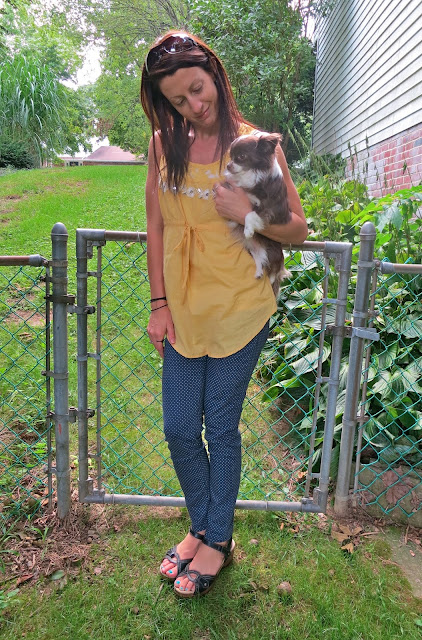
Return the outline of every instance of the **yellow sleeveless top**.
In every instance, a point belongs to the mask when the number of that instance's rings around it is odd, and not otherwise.
[[[212,195],[213,185],[222,179],[219,160],[207,165],[190,162],[184,186],[176,191],[168,188],[165,178],[164,158],[162,158],[159,185],[159,201],[164,224],[164,276],[167,300],[175,327],[176,341],[173,347],[184,357],[193,358],[207,355],[214,358],[225,357],[238,351],[254,338],[277,308],[272,288],[266,274],[260,279],[255,279],[255,262],[248,252],[232,235],[226,221],[217,214]],[[251,132],[252,128],[242,125],[239,133]],[[226,161],[221,165],[224,171]]]

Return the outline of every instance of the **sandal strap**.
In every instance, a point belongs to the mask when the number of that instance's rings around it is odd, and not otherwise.
[[[179,554],[177,551],[177,544],[175,546],[168,550],[165,555],[163,559],[167,559],[173,564],[174,564],[177,570],[177,575],[184,571],[188,564],[191,562],[192,558],[185,559],[181,559]]]
[[[209,589],[215,580],[218,574],[216,575],[212,575],[202,574],[195,570],[190,569],[189,566],[183,571],[183,577],[187,577],[195,586],[194,594],[201,594],[204,590]]]
[[[190,527],[189,532],[193,537],[199,540],[203,541],[205,536],[205,535],[194,531],[192,527]]]
[[[232,538],[228,539],[227,545],[222,545],[212,542],[208,540],[204,537],[202,541],[205,545],[216,550],[221,553],[222,553],[223,556],[225,561],[227,560],[231,553],[232,549],[231,550],[232,544]]]

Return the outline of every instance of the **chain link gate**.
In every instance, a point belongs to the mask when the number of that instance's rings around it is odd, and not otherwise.
[[[78,392],[77,409],[70,409],[69,420],[78,419],[79,460],[79,500],[86,503],[115,503],[184,506],[184,500],[171,463],[161,424],[160,379],[161,361],[149,341],[146,331],[149,314],[145,301],[150,299],[146,265],[146,233],[79,229],[76,240],[77,262],[77,303],[69,308],[77,316],[77,342]],[[306,242],[299,247],[291,247],[285,264],[296,276],[284,289],[280,299],[281,317],[273,323],[271,339],[264,350],[248,392],[242,417],[243,469],[237,508],[296,511],[325,512],[327,503],[333,435],[335,423],[352,251],[351,243],[323,242]],[[96,267],[90,271],[87,262],[94,259],[96,254]],[[274,397],[275,390],[282,391],[283,403]],[[299,386],[294,381],[299,373],[303,374]],[[322,412],[325,417],[323,431],[320,424]],[[283,365],[276,363],[283,353]],[[329,374],[322,370],[329,363]]]
[[[368,328],[361,331],[351,348],[349,392],[343,422],[341,469],[337,484],[335,511],[345,515],[351,498],[375,516],[392,516],[401,522],[422,526],[422,412],[421,399],[422,358],[421,354],[422,326],[421,314],[422,306],[422,264],[395,264],[372,259],[376,227],[371,223],[365,223],[360,236],[366,233],[369,239],[365,255],[360,257],[354,316],[354,325],[365,327],[368,319]],[[356,450],[356,468],[352,469],[352,453]],[[349,489],[349,480],[351,470],[353,478],[351,496]]]
[[[50,262],[40,255],[25,256],[0,256],[0,391],[1,403],[0,428],[0,523],[8,521],[18,514],[30,515],[36,512],[42,504],[52,505],[52,461],[50,363],[50,302],[48,298],[50,289]]]

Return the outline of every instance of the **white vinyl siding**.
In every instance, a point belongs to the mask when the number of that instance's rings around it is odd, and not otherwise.
[[[317,28],[317,65],[315,93],[313,136],[313,147],[317,153],[340,153],[347,155],[348,143],[359,152],[367,143],[371,146],[422,122],[422,0],[339,0],[330,15]]]

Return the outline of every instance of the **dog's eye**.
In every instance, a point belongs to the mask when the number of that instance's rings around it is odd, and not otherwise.
[[[238,153],[237,159],[238,161],[243,162],[246,158],[246,154],[244,153],[240,153],[239,155]]]

